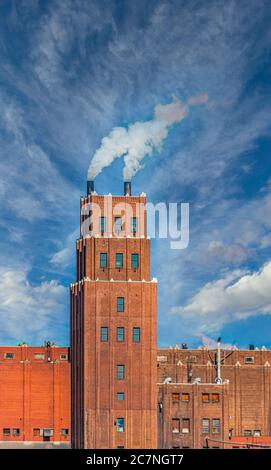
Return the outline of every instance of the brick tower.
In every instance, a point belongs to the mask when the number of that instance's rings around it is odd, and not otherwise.
[[[72,397],[72,447],[80,448],[157,448],[157,403],[156,366],[157,344],[156,339],[157,317],[157,282],[150,279],[150,241],[146,235],[146,195],[132,196],[130,183],[125,183],[124,196],[103,196],[95,194],[93,182],[88,182],[88,195],[81,199],[81,213],[80,217],[81,237],[76,243],[77,275],[76,283],[71,285],[71,329]]]

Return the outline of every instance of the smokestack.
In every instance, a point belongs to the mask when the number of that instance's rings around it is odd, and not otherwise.
[[[125,181],[124,184],[124,196],[131,196],[131,181]]]
[[[88,180],[87,183],[87,195],[89,195],[94,192],[94,181]]]

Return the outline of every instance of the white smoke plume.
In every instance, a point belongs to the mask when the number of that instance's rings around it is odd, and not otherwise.
[[[93,180],[104,168],[109,166],[116,158],[124,156],[124,165],[123,176],[125,181],[130,181],[133,176],[143,167],[142,162],[145,156],[151,156],[154,150],[161,151],[162,144],[167,136],[171,126],[180,122],[187,116],[190,106],[198,105],[207,103],[208,99],[207,93],[193,96],[188,99],[187,103],[183,103],[175,97],[171,103],[165,105],[159,104],[154,107],[154,119],[144,122],[140,121],[129,125],[128,128],[120,127],[113,128],[109,135],[103,138],[100,146],[95,153],[90,163],[88,171],[88,180]]]

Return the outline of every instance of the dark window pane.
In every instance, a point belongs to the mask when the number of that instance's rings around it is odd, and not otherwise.
[[[133,269],[138,269],[139,265],[139,257],[138,253],[132,253],[131,258],[131,264]]]
[[[100,253],[100,268],[106,268],[107,266],[107,253]]]
[[[117,312],[124,312],[124,297],[118,297],[117,300]]]
[[[115,217],[115,221],[114,228],[115,233],[118,234],[121,232],[122,228],[122,218],[120,217]]]
[[[123,254],[121,253],[116,253],[116,268],[122,268],[123,266]]]
[[[14,354],[12,353],[8,353],[10,352],[6,353],[5,353],[4,357],[6,358],[4,359],[13,359],[14,358]]]
[[[133,342],[138,342],[136,343],[140,342],[140,328],[138,327],[134,327],[133,330]]]
[[[107,342],[108,340],[108,327],[101,327],[101,336],[100,338],[102,342]]]
[[[124,327],[117,327],[117,341],[120,342],[124,342]]]
[[[125,396],[124,392],[117,392],[117,400],[119,401],[123,401],[125,397]]]
[[[137,218],[137,217],[132,217],[131,220],[131,231],[135,233],[135,231],[136,233],[138,229]]]
[[[124,432],[124,418],[117,418],[117,431],[120,432]]]
[[[106,218],[107,217],[101,216],[99,220],[100,224],[99,222],[100,227],[99,227],[101,232],[105,232],[106,228]]]
[[[117,379],[121,380],[125,378],[125,366],[123,365],[117,365]]]

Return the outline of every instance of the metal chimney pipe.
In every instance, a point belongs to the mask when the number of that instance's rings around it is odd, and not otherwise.
[[[88,180],[87,183],[87,195],[89,195],[94,192],[94,181],[92,181]]]
[[[131,181],[125,181],[124,184],[124,196],[131,196]]]

